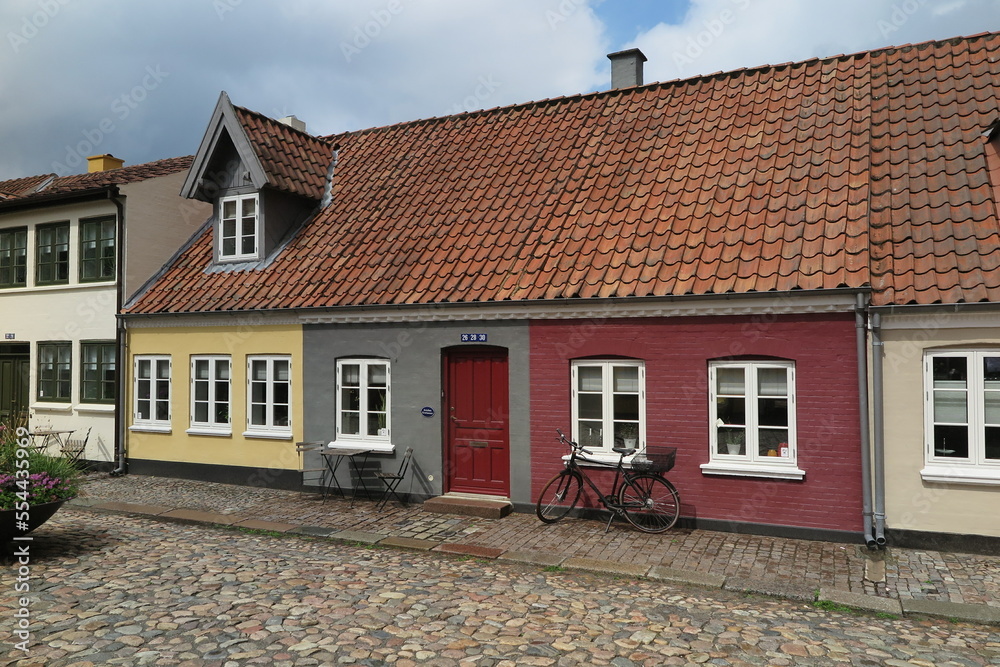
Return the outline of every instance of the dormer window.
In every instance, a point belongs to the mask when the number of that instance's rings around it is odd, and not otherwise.
[[[259,237],[260,238],[258,193],[221,198],[220,206],[219,259],[226,260],[258,259]]]

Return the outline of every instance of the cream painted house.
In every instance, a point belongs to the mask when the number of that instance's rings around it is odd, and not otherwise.
[[[976,304],[964,307],[889,310],[879,318],[883,355],[882,403],[884,412],[885,512],[890,541],[931,547],[961,544],[962,548],[993,553],[1000,531],[997,507],[1000,502],[1000,309]]]
[[[125,296],[140,287],[207,218],[207,206],[177,196],[191,158],[179,158],[126,167],[115,157],[104,155],[90,157],[88,174],[59,177],[52,174],[0,182],[0,364],[0,422],[27,418],[31,432],[56,431],[56,435],[37,435],[37,441],[55,452],[68,440],[86,441],[83,460],[113,468],[120,424],[116,422],[120,352],[117,312]]]

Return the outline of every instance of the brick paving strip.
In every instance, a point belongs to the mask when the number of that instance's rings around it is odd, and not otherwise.
[[[858,545],[788,539],[698,530],[676,530],[660,535],[648,535],[616,522],[607,534],[601,520],[568,519],[553,525],[542,524],[531,514],[515,514],[497,520],[426,513],[418,503],[404,508],[395,503],[376,513],[374,503],[358,500],[354,507],[339,499],[322,500],[317,494],[153,477],[91,475],[72,507],[103,512],[118,512],[183,523],[201,523],[430,552],[629,577],[638,577],[806,601],[819,601],[878,613],[930,616],[1000,625],[1000,558],[893,548],[873,555]]]

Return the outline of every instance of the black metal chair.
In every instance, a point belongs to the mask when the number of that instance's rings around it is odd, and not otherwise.
[[[405,451],[398,471],[394,473],[388,472],[376,472],[374,476],[382,481],[386,488],[377,504],[377,510],[382,510],[389,500],[390,493],[404,508],[406,505],[396,492],[396,490],[401,482],[405,477],[412,457],[413,451],[413,447],[407,447]]]

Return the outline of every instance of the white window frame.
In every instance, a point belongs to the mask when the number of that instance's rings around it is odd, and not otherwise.
[[[700,466],[703,473],[724,475],[789,479],[802,479],[806,473],[797,466],[796,370],[794,361],[748,360],[744,361],[709,361],[708,377],[709,419],[709,462]],[[788,422],[787,446],[783,457],[779,447],[774,449],[777,456],[761,455],[757,441],[759,421],[758,402],[758,371],[763,369],[783,369],[786,373]],[[719,427],[724,425],[718,414],[718,390],[717,378],[719,370],[738,368],[744,370],[744,390],[742,394],[723,394],[730,397],[743,396],[745,403],[745,424],[737,425],[745,429],[745,445],[742,453],[720,453],[718,439]]]
[[[615,368],[625,367],[638,369],[638,421],[638,429],[636,449],[641,450],[645,448],[646,438],[646,411],[645,364],[644,360],[626,359],[581,359],[571,361],[571,419],[573,440],[585,446],[592,454],[584,456],[586,459],[606,463],[617,463],[620,455],[612,451],[614,445],[613,382],[613,372]],[[580,384],[579,369],[585,367],[598,367],[602,369],[602,388],[600,392],[582,392],[586,393],[599,393],[602,398],[602,443],[600,447],[585,444],[586,434],[581,434],[579,408]],[[626,457],[625,461],[629,462],[632,457]]]
[[[391,440],[391,365],[389,359],[377,358],[345,358],[337,360],[336,369],[336,441],[330,446],[349,446],[362,442],[376,451],[393,451]],[[368,404],[368,369],[372,366],[384,366],[386,374],[385,433],[381,435],[353,434],[344,434],[343,429],[344,406],[343,401],[343,367],[351,365],[359,366],[359,380],[360,398],[358,414],[359,430],[364,430],[371,408]]]
[[[185,432],[195,435],[232,435],[232,368],[231,357],[227,355],[192,355],[190,362],[190,428]],[[224,402],[229,419],[224,422],[214,419],[218,408],[223,402],[216,399],[216,390],[218,385],[224,382],[227,388],[227,398]],[[199,422],[196,418],[197,411],[197,403],[207,403],[208,419]],[[197,378],[197,365],[202,362],[207,363],[209,368],[209,377],[205,379]],[[197,388],[199,384],[207,384],[207,400],[201,401],[197,400]],[[218,368],[221,364],[226,370],[226,377],[223,381],[217,378]]]
[[[290,439],[292,435],[293,407],[292,382],[293,378],[292,359],[291,355],[252,355],[247,357],[246,398],[246,430],[242,435],[252,438]],[[253,378],[253,362],[264,362],[266,366],[266,378],[262,382],[265,388],[265,398],[264,402],[266,415],[265,424],[252,424],[254,400],[253,384],[258,381]],[[275,424],[275,389],[279,383],[287,385],[287,424]],[[277,380],[275,376],[275,362],[283,362],[287,364],[287,380]]]
[[[133,423],[129,430],[171,433],[172,426],[172,360],[170,355],[135,355],[133,359],[133,398],[132,402],[133,416]],[[139,417],[140,388],[144,384],[148,384],[149,408],[149,418]],[[157,398],[157,382],[166,381],[167,393],[166,398]],[[156,419],[158,403],[165,403],[167,411],[167,419]],[[150,371],[148,378],[140,378],[140,364],[149,364]],[[161,362],[166,362],[166,376],[159,375]]]
[[[220,260],[250,260],[259,258],[260,246],[260,203],[258,193],[253,193],[221,197],[219,201],[218,221],[218,255]],[[242,232],[244,219],[243,210],[244,203],[252,200],[254,203],[253,228],[253,251],[249,253],[242,251],[244,240],[250,236]],[[225,207],[228,202],[235,202],[236,216],[228,219],[225,215]],[[227,238],[235,241],[235,253],[226,253],[224,249]],[[226,220],[233,220],[234,235],[230,236],[225,234]]]
[[[985,445],[986,411],[986,391],[999,391],[986,388],[982,361],[987,357],[1000,357],[1000,349],[954,349],[950,350],[926,350],[924,354],[924,467],[920,473],[923,480],[928,482],[985,485],[1000,485],[1000,460],[987,459]],[[937,423],[934,412],[934,396],[933,359],[942,357],[965,358],[967,365],[967,379],[965,391],[968,397],[966,423],[941,422],[942,425],[963,425],[969,428],[969,456],[960,458],[938,455],[935,450],[934,428]],[[956,388],[942,389],[949,391],[961,391]]]

